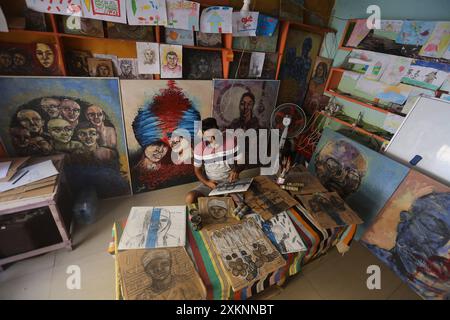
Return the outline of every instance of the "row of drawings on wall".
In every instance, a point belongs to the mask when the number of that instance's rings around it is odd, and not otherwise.
[[[310,171],[315,174],[323,185],[330,191],[336,192],[365,221],[358,228],[355,238],[360,239],[367,248],[390,267],[420,295],[427,299],[447,299],[450,291],[450,275],[449,271],[450,253],[449,249],[450,237],[450,188],[422,174],[396,162],[355,142],[332,130],[325,129],[309,167]],[[329,217],[340,211],[338,203],[329,196],[326,205],[324,201],[313,203],[309,201],[311,212],[327,211]],[[315,205],[321,210],[314,210]]]
[[[123,80],[103,78],[82,78],[0,77],[0,85],[3,93],[1,103],[0,136],[9,156],[22,156],[29,155],[42,156],[60,153],[67,154],[67,176],[74,190],[79,190],[90,184],[96,187],[100,197],[105,198],[130,194],[132,189],[134,193],[164,188],[194,181],[193,165],[184,163],[190,156],[185,147],[187,143],[193,144],[195,132],[194,123],[214,114],[221,128],[269,128],[269,118],[276,104],[279,81],[269,80],[216,80],[212,81],[168,80]],[[172,134],[176,128],[188,130],[192,142]]]

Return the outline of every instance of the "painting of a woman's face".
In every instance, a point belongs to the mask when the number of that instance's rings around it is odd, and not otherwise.
[[[40,63],[44,68],[48,68],[52,66],[54,62],[54,53],[52,49],[51,49],[49,45],[42,43],[37,43],[36,46],[36,57]]]

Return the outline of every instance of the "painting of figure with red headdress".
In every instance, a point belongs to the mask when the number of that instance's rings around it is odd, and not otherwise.
[[[196,134],[195,122],[211,115],[211,106],[213,90],[211,81],[155,80],[145,81],[125,80],[121,82],[123,106],[133,189],[134,194],[164,188],[195,181],[195,177],[192,162],[192,148]]]

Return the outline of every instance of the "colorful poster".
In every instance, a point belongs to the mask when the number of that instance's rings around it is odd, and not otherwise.
[[[412,59],[408,58],[394,56],[390,56],[391,60],[387,69],[383,74],[380,79],[380,81],[389,85],[398,85],[403,77],[407,74],[412,63]]]
[[[233,9],[232,7],[215,6],[211,7],[205,8],[202,12],[200,20],[200,28],[201,32],[206,33],[232,33],[233,31],[232,27],[233,23],[232,15]]]
[[[167,26],[167,19],[166,0],[131,0],[127,1],[126,0],[127,8],[128,25],[150,25]]]
[[[278,19],[273,17],[269,16],[259,13],[258,18],[258,23],[256,33],[257,36],[266,36],[271,37],[275,32],[277,28],[278,24]]]
[[[83,13],[83,17],[93,19],[102,20],[120,23],[127,23],[126,12],[126,1],[122,0],[81,0],[81,2]]]
[[[403,20],[381,20],[381,28],[379,29],[374,29],[374,35],[395,41],[400,33],[402,28],[403,22]]]
[[[183,0],[166,0],[167,8],[167,16],[168,20],[167,24],[167,28],[171,28],[187,30],[194,31],[199,31],[199,16],[200,4],[196,2],[189,1]]]
[[[356,23],[349,39],[348,40],[346,45],[350,47],[357,47],[364,38],[369,34],[370,30],[367,26],[367,20],[365,19],[358,19]]]
[[[175,44],[189,46],[193,46],[195,45],[194,40],[194,31],[190,30],[177,29],[171,28],[165,28],[165,39],[167,44]]]
[[[39,12],[55,14],[66,15],[73,16],[71,15],[79,16],[83,16],[81,5],[81,0],[61,0],[57,1],[49,0],[26,0],[26,4],[28,8]]]
[[[400,44],[406,44],[418,46],[423,46],[430,36],[435,28],[436,22],[426,21],[409,21],[407,20],[403,23],[401,31],[397,37],[396,42]]]
[[[237,37],[256,36],[256,32],[258,24],[258,19],[259,13],[250,11],[248,12],[242,12],[233,12],[232,16],[233,20],[233,25],[232,29],[233,33],[233,37]]]
[[[159,45],[158,43],[142,42],[137,42],[136,45],[138,61],[138,74],[160,74],[160,68]]]
[[[265,58],[265,53],[263,52],[252,52],[250,61],[250,65],[248,77],[251,78],[257,78],[261,77],[261,76],[263,69]]]
[[[450,262],[449,244],[450,224],[450,188],[412,169],[367,230],[362,238],[362,243],[389,267],[418,294],[425,299],[448,299],[450,290],[450,275],[448,271],[448,266]]]
[[[88,187],[94,187],[100,199],[128,195],[130,194],[130,179],[120,95],[119,80],[108,78],[101,79],[89,78],[1,77],[0,84],[2,90],[0,128],[0,136],[10,156],[47,156],[55,154],[65,154],[65,172],[67,180],[74,194]]]
[[[423,46],[420,51],[420,55],[435,58],[439,58],[443,57],[446,51],[450,44],[450,22],[438,22],[433,32],[427,42]]]
[[[174,45],[160,44],[160,56],[161,74],[161,78],[183,78],[182,57],[183,47],[180,45]]]
[[[424,61],[420,60],[415,60],[411,65],[406,75],[402,78],[401,82],[408,84],[421,87],[426,89],[435,90],[439,89],[447,78],[450,71],[450,66],[446,64],[431,62]]]

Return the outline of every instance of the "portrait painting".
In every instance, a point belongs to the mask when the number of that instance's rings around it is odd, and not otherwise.
[[[327,58],[317,57],[309,85],[306,97],[304,101],[303,109],[307,115],[313,115],[315,111],[320,111],[328,104],[329,98],[323,95],[328,77],[329,72],[332,64],[332,60]]]
[[[198,31],[196,33],[196,44],[197,46],[208,47],[222,47],[222,35],[217,33],[205,33]]]
[[[365,230],[371,223],[406,176],[409,168],[330,129],[325,128],[308,168],[330,192],[337,192],[345,201],[360,217],[365,222],[358,227],[355,237],[358,241]]]
[[[216,253],[219,257],[224,273],[232,288],[235,292],[249,286],[273,272],[284,266],[286,262],[278,251],[254,220],[250,219],[244,219],[241,223],[229,225],[219,229],[209,231],[210,238]]]
[[[89,74],[92,77],[114,77],[114,74],[113,69],[114,71],[112,60],[108,59],[92,58],[88,58],[87,61],[88,62]]]
[[[183,47],[180,45],[174,45],[160,44],[160,54],[161,74],[161,78],[183,78]]]
[[[0,73],[3,75],[26,75],[30,73],[34,66],[32,45],[28,44],[2,43],[0,45]]]
[[[184,247],[186,242],[186,210],[185,206],[167,206],[163,207],[133,207],[129,215],[118,246],[118,250],[143,249],[150,249],[166,247]]]
[[[229,79],[253,79],[258,78],[250,74],[251,60],[252,56],[252,52],[239,52],[235,51],[233,60],[230,65]],[[278,59],[278,53],[266,53],[265,55],[264,62],[261,74],[259,79],[275,79],[276,75]]]
[[[28,8],[26,8],[24,12],[25,22],[25,29],[28,30],[44,32],[48,31],[47,30],[47,25],[45,17],[45,14],[42,12],[38,12]]]
[[[113,68],[113,72],[114,76],[118,76],[119,75],[119,71],[118,70],[120,69],[119,65],[118,58],[116,55],[108,54],[101,54],[95,53],[93,56],[96,58],[111,60]]]
[[[194,46],[194,31],[190,30],[186,30],[169,28],[165,28],[165,39],[167,44],[183,45],[188,46]]]
[[[130,194],[130,178],[118,79],[21,77],[0,77],[0,84],[4,91],[0,105],[3,115],[0,120],[0,134],[9,156],[46,156],[56,154],[65,154],[65,174],[74,194],[87,187],[94,187],[100,199],[128,195]]]
[[[183,57],[185,61],[184,66],[183,74],[184,73],[183,78],[187,79],[196,80],[211,80],[217,78],[223,78],[222,59],[222,55],[220,51],[208,51],[183,48]]]
[[[202,226],[208,228],[208,226],[227,223],[232,222],[237,220],[233,217],[233,213],[235,206],[232,197],[200,197],[198,200],[199,213],[201,217]]]
[[[275,53],[277,50],[278,37],[279,33],[279,28],[277,27],[274,33],[270,36],[262,36],[240,37],[233,37],[233,41],[232,45],[233,49],[243,50],[248,51],[253,51],[269,53]]]
[[[139,250],[128,250],[119,252],[117,256],[123,295],[125,300],[206,300],[206,289],[189,256],[184,247],[177,248],[164,248],[147,250],[143,249]]]
[[[64,16],[62,20],[63,27],[64,33],[69,34],[83,35],[87,36],[103,38],[104,37],[103,22],[100,20],[89,19],[76,16]]]
[[[289,30],[286,42],[286,47],[281,64],[280,73],[280,80],[283,80],[281,84],[278,104],[289,103],[294,103],[302,106],[308,89],[308,84],[312,74],[316,58],[320,51],[320,47],[322,40],[322,36],[293,28]]]
[[[88,58],[92,58],[92,55],[90,51],[77,50],[66,51],[66,62],[69,75],[73,76],[88,77],[89,75],[89,71]]]
[[[119,78],[121,79],[130,80],[137,79],[138,77],[138,72],[137,59],[131,58],[118,58],[119,68],[118,73],[119,71]]]
[[[138,193],[193,182],[195,179],[193,167],[191,163],[193,142],[195,133],[194,122],[211,116],[212,87],[211,81],[169,80],[122,80],[121,85],[129,156],[134,193]],[[174,132],[177,128],[185,132],[189,132],[189,136],[178,134]]]
[[[364,245],[390,268],[419,295],[425,299],[448,300],[450,292],[450,275],[449,271],[450,259],[449,245],[450,241],[450,188],[412,169],[405,179],[389,200],[386,205],[366,231],[361,240]]]
[[[220,129],[235,129],[240,128],[245,129],[254,128],[252,129],[269,128],[270,124],[270,117],[276,105],[276,100],[278,93],[280,82],[275,80],[213,80],[214,92],[213,115],[217,122]]]
[[[138,64],[138,74],[160,74],[159,47],[159,43],[141,42],[137,42],[136,44]]]
[[[145,26],[131,25],[120,23],[107,22],[107,32],[108,38],[121,39],[125,39],[145,41],[154,42],[155,40],[154,30],[152,26]]]
[[[59,62],[57,53],[55,45],[51,44],[43,43],[34,43],[34,57],[35,63],[34,61],[33,75],[45,75],[58,76],[63,75],[59,67]]]

